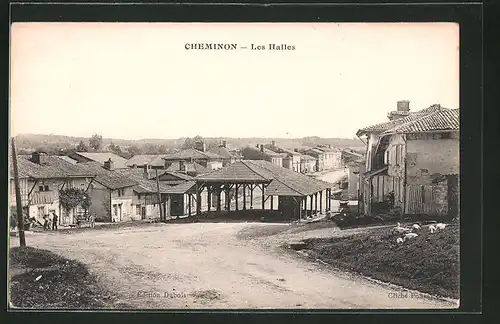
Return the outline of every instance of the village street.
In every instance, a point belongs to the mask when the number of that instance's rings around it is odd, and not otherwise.
[[[292,237],[269,235],[250,238],[240,234],[249,229],[276,232],[289,225],[285,224],[237,223],[194,223],[190,224],[154,224],[97,230],[76,231],[72,233],[35,233],[27,236],[27,245],[49,250],[65,257],[83,262],[105,287],[117,295],[119,300],[115,302],[115,307],[150,308],[349,308],[445,308],[454,306],[445,302],[412,297],[396,298],[397,291],[352,275],[335,271],[321,264],[307,261],[294,252],[282,250],[278,247]],[[323,229],[323,234],[333,235],[334,228]],[[18,238],[12,237],[11,246],[18,246]]]
[[[346,169],[345,171],[343,167],[342,169],[334,170],[330,170],[323,172],[319,173],[316,177],[317,179],[328,182],[333,183],[335,183],[339,181],[345,176],[347,176]]]

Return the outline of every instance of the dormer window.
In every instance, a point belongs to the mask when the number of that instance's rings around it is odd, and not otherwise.
[[[47,185],[41,184],[43,185],[39,185],[39,190],[40,192],[49,191],[49,186]]]

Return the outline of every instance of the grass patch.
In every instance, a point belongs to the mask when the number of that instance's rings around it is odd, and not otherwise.
[[[12,276],[10,280],[10,300],[13,307],[20,308],[47,309],[81,309],[106,308],[111,297],[98,283],[95,277],[90,274],[84,264],[73,260],[66,259],[49,251],[28,247],[15,247],[10,249],[10,268]],[[40,275],[40,279],[36,280]]]
[[[391,228],[375,228],[363,233],[355,234],[351,236],[323,239],[305,239],[306,249],[310,251],[311,256],[315,257],[335,266],[373,278],[430,294],[458,299],[459,295],[459,229],[457,224],[450,224],[442,231],[432,234],[424,226],[419,233],[419,236],[400,244],[396,243],[396,236],[391,233]]]

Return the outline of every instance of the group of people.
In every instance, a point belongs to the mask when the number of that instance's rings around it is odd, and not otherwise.
[[[52,216],[50,219],[50,215],[45,215],[43,218],[44,221],[43,226],[43,230],[54,230],[54,231],[58,229],[58,216],[54,213],[56,212],[52,212],[51,215]]]

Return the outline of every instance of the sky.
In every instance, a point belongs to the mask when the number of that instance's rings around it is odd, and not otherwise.
[[[387,120],[387,112],[396,109],[397,100],[410,100],[410,110],[419,110],[438,103],[447,108],[459,108],[459,26],[452,23],[251,23],[14,23],[11,28],[11,86],[10,90],[11,134],[30,133],[89,137],[96,132],[106,138],[130,139],[191,137],[198,135],[205,137],[274,137],[291,138],[309,136],[354,138],[358,129]],[[238,43],[238,51],[185,50],[185,43]],[[267,46],[272,43],[295,46],[295,50],[281,51],[240,49],[251,44]]]

